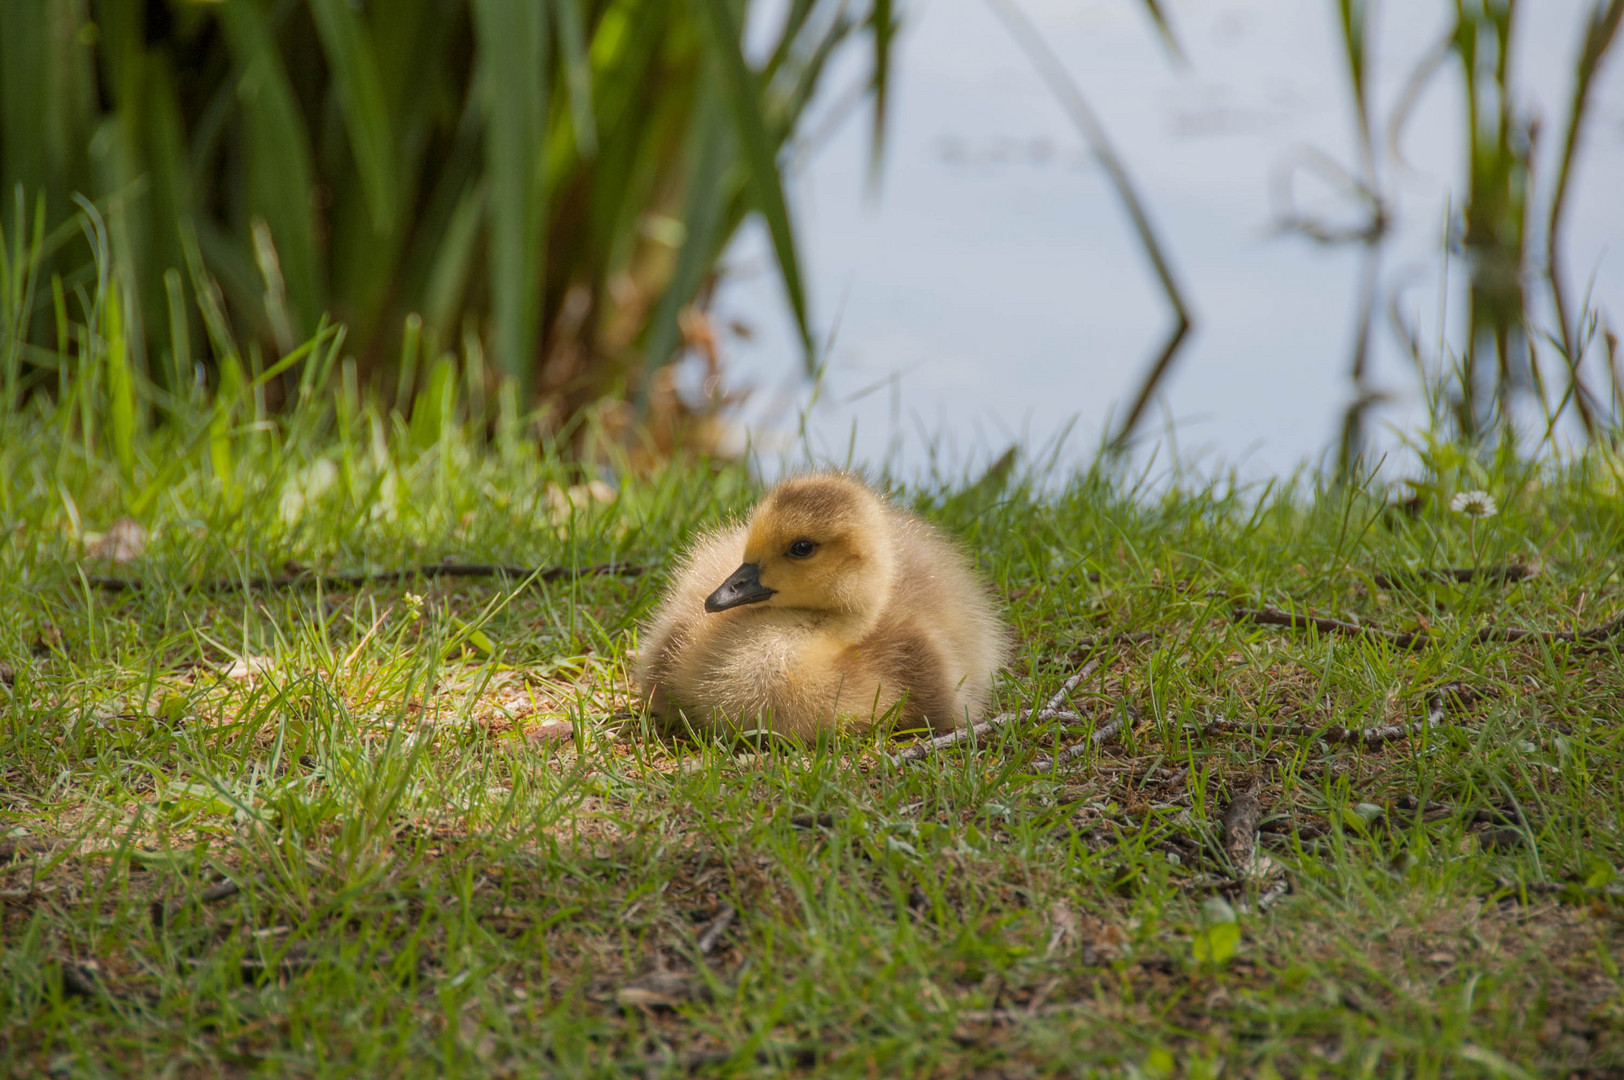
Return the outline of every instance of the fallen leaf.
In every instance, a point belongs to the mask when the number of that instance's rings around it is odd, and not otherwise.
[[[127,517],[121,517],[113,523],[105,534],[86,534],[87,557],[93,560],[105,561],[117,565],[128,563],[140,557],[144,550],[147,539],[146,531],[139,523]]]
[[[601,480],[593,480],[587,484],[570,486],[567,490],[553,483],[547,487],[546,499],[550,516],[555,523],[566,523],[576,511],[588,508],[595,504],[613,503],[619,494]]]
[[[525,740],[534,745],[550,745],[572,740],[574,735],[574,725],[565,721],[549,721],[527,729],[525,733]]]
[[[1109,963],[1123,956],[1130,938],[1121,926],[1088,916],[1078,935],[1084,943],[1081,960],[1084,964],[1093,965]]]
[[[1075,912],[1063,901],[1056,900],[1050,907],[1049,911],[1051,930],[1045,953],[1045,958],[1052,958],[1068,938],[1074,940],[1078,937],[1079,922]]]
[[[221,678],[241,681],[274,668],[274,660],[270,657],[251,655],[239,658],[220,670]]]
[[[1241,939],[1240,928],[1235,910],[1222,898],[1214,896],[1203,903],[1202,910],[1204,925],[1195,934],[1191,944],[1195,961],[1220,966],[1226,963],[1238,950]]]
[[[690,976],[670,971],[651,971],[620,987],[616,993],[616,1000],[620,1005],[650,1008],[674,1008],[686,1002],[710,1000],[710,990],[704,983]]]

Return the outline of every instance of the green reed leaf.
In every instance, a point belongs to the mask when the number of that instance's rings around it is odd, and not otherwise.
[[[348,132],[357,170],[361,176],[375,232],[383,233],[389,230],[397,205],[397,166],[391,122],[373,44],[362,19],[347,0],[311,0],[311,11],[322,40],[323,51],[333,71],[337,99]]]
[[[588,159],[595,157],[597,152],[597,138],[593,104],[591,64],[588,55],[578,0],[552,0],[553,19],[558,31],[560,50],[563,57],[565,81],[576,143],[581,156]]]
[[[493,327],[492,344],[497,368],[524,386],[530,385],[539,320],[545,196],[542,154],[546,136],[546,25],[540,7],[489,0],[473,0],[475,31],[481,55],[481,90],[485,112],[485,146],[489,187],[487,207]]]
[[[701,94],[695,109],[692,141],[694,158],[683,217],[685,235],[674,270],[649,325],[644,358],[645,369],[650,371],[668,361],[679,337],[678,317],[682,306],[691,301],[700,286],[707,268],[713,263],[725,205],[724,177],[732,157],[732,140],[723,103],[714,94]],[[646,379],[640,384],[640,394],[646,395],[649,383]]]
[[[731,109],[735,132],[748,173],[754,204],[767,223],[780,273],[802,343],[807,371],[813,370],[816,358],[795,239],[777,161],[777,142],[769,137],[760,87],[743,54],[740,29],[729,0],[691,0],[698,19],[704,30],[709,60],[720,75],[722,89]]]
[[[309,144],[283,61],[253,0],[224,0],[221,11],[231,48],[242,72],[236,88],[246,151],[246,196],[251,212],[263,217],[275,241],[282,275],[286,284],[288,313],[295,335],[304,335],[321,306],[311,194],[314,188]]]

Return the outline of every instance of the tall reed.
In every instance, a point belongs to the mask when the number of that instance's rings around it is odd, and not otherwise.
[[[362,378],[412,390],[403,354],[434,363],[476,338],[493,371],[527,398],[556,397],[566,413],[665,362],[680,343],[678,316],[706,284],[726,243],[749,213],[760,213],[810,362],[812,323],[778,161],[834,54],[863,37],[872,43],[867,79],[882,110],[895,17],[889,1],[797,0],[782,7],[727,0],[397,0],[361,5],[345,0],[10,0],[0,6],[0,189],[16,199],[3,299],[12,333],[0,347],[8,393],[57,388],[64,374],[49,357],[55,335],[51,282],[70,300],[105,265],[113,268],[127,363],[173,396],[190,392],[201,361],[218,383],[226,357],[283,356],[327,318],[346,324]],[[86,196],[105,225],[106,265],[71,225],[55,244],[44,240],[79,214],[73,195]],[[745,56],[744,23],[776,12],[761,53]],[[264,389],[286,395],[292,373]]]

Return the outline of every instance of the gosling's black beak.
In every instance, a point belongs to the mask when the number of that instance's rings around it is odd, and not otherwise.
[[[705,601],[705,610],[714,613],[765,600],[777,591],[760,584],[760,563],[745,563],[729,576]]]

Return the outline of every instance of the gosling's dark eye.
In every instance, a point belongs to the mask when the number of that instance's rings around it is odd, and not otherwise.
[[[817,542],[802,538],[793,542],[787,549],[787,555],[793,558],[802,559],[809,557],[817,548]]]

